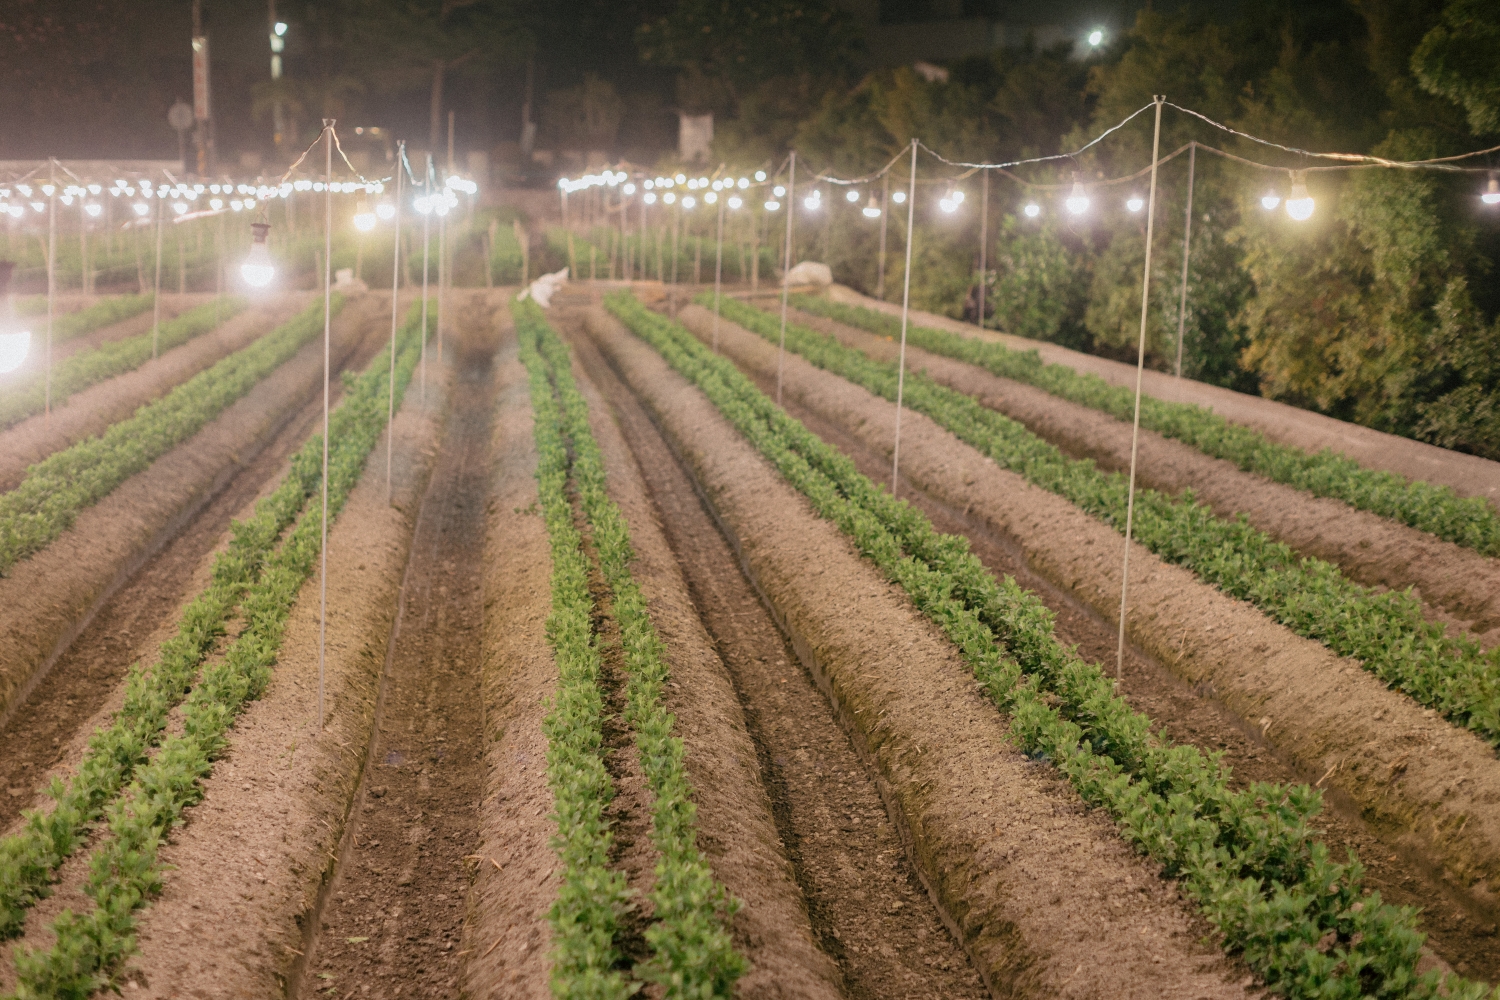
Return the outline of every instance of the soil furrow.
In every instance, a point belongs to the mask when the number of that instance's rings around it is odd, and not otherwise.
[[[449,415],[438,449],[438,460],[420,510],[403,587],[401,617],[392,638],[369,759],[339,861],[291,994],[310,997],[332,987],[341,995],[356,984],[370,987],[362,995],[448,998],[459,992],[466,896],[475,867],[467,862],[478,845],[484,735],[480,696],[481,580],[494,384],[495,332],[482,295],[459,304],[458,339]]]
[[[1442,739],[1444,755],[1460,752],[1475,738],[1432,719],[1352,665],[1344,669],[1328,651],[1267,621],[1253,625],[1259,613],[1245,603],[1231,601],[1139,548],[1132,553],[1132,613],[1122,694],[1158,722],[1173,738],[1224,753],[1237,781],[1318,782],[1333,806],[1319,824],[1336,857],[1352,846],[1367,867],[1369,884],[1393,902],[1425,908],[1423,923],[1433,951],[1464,974],[1500,979],[1494,913],[1482,882],[1472,887],[1443,876],[1419,831],[1391,822],[1389,792],[1381,796],[1386,815],[1365,813],[1362,796],[1342,791],[1343,774],[1307,762],[1303,748],[1285,744],[1311,723],[1306,707],[1293,714],[1300,724],[1258,728],[1262,713],[1222,701],[1227,676],[1242,678],[1263,660],[1288,664],[1271,686],[1282,698],[1310,698],[1296,687],[1326,680],[1346,688],[1325,704],[1351,710],[1363,720],[1357,744],[1369,748],[1369,727],[1400,711],[1401,745],[1414,745],[1413,720],[1433,730],[1422,746]],[[990,462],[918,413],[904,413],[901,496],[921,508],[939,529],[969,536],[976,555],[995,573],[1014,575],[1056,613],[1058,635],[1094,662],[1113,662],[1117,628],[1109,613],[1118,603],[1120,538],[1114,531]],[[851,458],[876,481],[890,481],[892,405],[790,353],[785,358],[783,403],[790,413]],[[763,389],[774,392],[776,347],[721,318],[720,348]],[[1190,600],[1195,591],[1204,592],[1186,618],[1163,611],[1173,601]],[[1192,660],[1210,652],[1227,664],[1223,671],[1194,667]],[[1068,551],[1079,551],[1100,565],[1085,572]],[[1062,517],[1067,523],[1054,532],[1039,533],[1039,527]],[[1383,789],[1406,767],[1381,771]],[[1264,710],[1272,724],[1288,713],[1275,707]],[[1215,631],[1240,640],[1226,647]],[[1096,587],[1093,575],[1117,574]]]
[[[1014,996],[1243,996],[1252,979],[1241,968],[1201,942],[1208,928],[1151,866],[1125,846],[1102,813],[1088,810],[1051,768],[1030,761],[1012,745],[1005,722],[982,697],[948,640],[864,559],[835,525],[814,516],[806,503],[666,361],[599,309],[589,313],[587,328],[633,391],[642,398],[701,486],[752,582],[765,597],[797,654],[838,708],[862,756],[869,762],[918,870],[992,992]]]
[[[853,998],[975,998],[989,995],[982,981],[934,907],[886,811],[877,784],[814,678],[805,670],[741,571],[735,556],[649,413],[587,338],[570,337],[589,380],[607,401],[649,494],[636,500],[632,534],[639,550],[648,544],[642,515],[660,525],[669,550],[656,558],[672,558],[685,580],[692,611],[706,632],[732,686],[721,697],[737,701],[752,743],[744,748],[747,784],[766,787],[775,824],[817,945],[836,964],[844,995]],[[784,970],[780,976],[752,975],[740,984],[742,996],[808,995],[808,987],[795,988]],[[724,749],[702,739],[690,743],[689,767],[713,767],[702,760],[723,755]],[[718,842],[711,806],[701,804],[702,839],[713,839],[711,859],[735,845]],[[737,919],[762,940],[768,932],[753,926],[767,917],[749,907]],[[699,781],[699,798],[726,795],[724,787]],[[752,961],[786,960],[761,948]],[[565,330],[577,329],[567,318],[553,318]],[[674,714],[687,723],[692,717],[673,704]],[[598,433],[607,454],[611,433]],[[684,701],[680,686],[669,693]],[[702,683],[685,676],[682,686]]]

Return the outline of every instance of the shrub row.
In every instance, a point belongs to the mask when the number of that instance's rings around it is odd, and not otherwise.
[[[65,910],[52,924],[56,942],[50,948],[18,948],[15,953],[18,983],[15,1000],[83,998],[111,986],[121,963],[136,950],[134,912],[162,889],[157,851],[186,808],[202,798],[201,784],[227,743],[227,732],[246,702],[259,697],[268,682],[280,648],[284,627],[300,588],[316,566],[321,537],[321,504],[312,504],[274,555],[261,554],[262,572],[244,589],[239,613],[246,625],[219,661],[208,666],[182,703],[183,732],[166,738],[150,762],[135,760],[134,779],[104,811],[107,833],[90,857],[90,873],[82,890],[96,905],[84,915]],[[389,347],[358,377],[346,376],[347,394],[330,420],[328,508],[330,520],[341,511],[386,423],[389,369]],[[256,516],[234,534],[274,539],[272,521],[295,503],[301,507],[317,480],[322,448],[321,434],[308,440],[278,491],[257,507]],[[399,339],[396,372],[396,405],[409,382],[420,353],[420,333],[409,319]],[[162,698],[182,698],[181,685],[162,692]],[[266,506],[279,497],[283,506],[270,513]],[[225,567],[226,575],[246,572]]]
[[[1449,636],[1442,625],[1425,620],[1419,602],[1408,593],[1379,593],[1348,580],[1336,566],[1319,559],[1299,557],[1289,546],[1274,541],[1243,519],[1221,519],[1187,491],[1178,499],[1150,490],[1139,490],[1136,497],[1135,538],[1167,561],[1182,565],[1231,596],[1251,602],[1276,621],[1342,655],[1356,659],[1390,686],[1500,747],[1500,648],[1487,653],[1467,636]],[[1100,472],[1091,461],[1073,461],[1017,422],[919,373],[910,373],[906,381],[904,401],[991,458],[1123,532],[1129,482],[1123,474]],[[786,346],[813,363],[888,399],[896,398],[896,369],[815,331],[789,323]],[[774,341],[779,337],[778,321],[761,311],[729,299],[721,303],[725,316]]]
[[[1391,472],[1369,469],[1328,448],[1316,454],[1272,441],[1251,428],[1229,422],[1211,410],[1194,404],[1169,402],[1142,395],[1141,426],[1182,441],[1215,458],[1229,460],[1243,470],[1398,521],[1489,556],[1500,555],[1500,515],[1483,497],[1461,497],[1448,487],[1408,480]],[[1044,364],[1036,350],[1020,351],[943,330],[908,325],[907,341],[925,350],[981,367],[996,375],[1033,385],[1050,393],[1129,422],[1133,417],[1134,395],[1129,388],[1111,385],[1094,374],[1080,373],[1062,364]],[[900,336],[900,319],[862,307],[845,305],[819,297],[797,296],[794,303],[800,309],[884,336]]]
[[[725,923],[740,906],[714,878],[696,845],[696,810],[684,764],[684,745],[672,732],[675,719],[662,704],[661,694],[669,678],[663,645],[648,614],[646,600],[628,568],[634,555],[625,518],[607,493],[603,458],[589,426],[587,402],[577,388],[570,371],[570,352],[531,302],[517,305],[517,322],[525,337],[534,338],[555,389],[562,425],[573,452],[572,475],[591,533],[602,574],[613,595],[612,614],[619,623],[627,677],[625,717],[636,733],[635,742],[653,799],[653,842],[660,854],[653,891],[654,920],[644,933],[654,957],[636,968],[637,977],[664,986],[667,997],[729,997],[735,981],[747,970],[744,958],[735,952]]]
[[[152,307],[154,296],[150,294],[124,294],[105,298],[77,311],[54,316],[52,334],[54,343],[69,339],[134,316]],[[16,314],[28,316],[40,316],[44,324],[47,307],[47,296],[41,295],[18,300],[15,305]],[[32,332],[35,338],[44,327],[40,327]]]
[[[682,327],[646,309],[626,293],[607,298],[607,306],[689,380],[811,501],[818,514],[833,521],[948,635],[999,708],[1011,714],[1013,731],[1027,752],[1043,755],[1063,772],[1087,802],[1110,811],[1125,838],[1164,867],[1216,927],[1226,951],[1239,952],[1272,989],[1289,997],[1500,997],[1483,984],[1416,970],[1423,940],[1411,909],[1391,907],[1362,885],[1362,868],[1351,854],[1348,864],[1334,863],[1308,823],[1321,808],[1321,795],[1309,787],[1259,783],[1231,792],[1220,758],[1170,741],[1115,694],[1110,679],[1055,638],[1050,611],[1010,578],[998,582],[969,551],[966,538],[938,533],[921,513],[859,475],[852,462],[774,405],[728,361],[713,354]]]
[[[51,398],[53,406],[59,406],[71,395],[104,380],[136,369],[152,357],[153,335],[149,332],[102,345],[94,349],[73,355],[54,364],[51,379]],[[243,299],[232,297],[221,302],[202,305],[162,324],[157,332],[156,350],[163,353],[214,328],[217,324],[241,311],[247,305]],[[43,410],[47,391],[44,374],[35,373],[24,384],[8,390],[0,405],[0,430]],[[151,296],[133,296],[128,298],[143,299],[149,308]]]
[[[16,562],[43,548],[70,527],[78,513],[104,498],[121,483],[194,434],[294,354],[323,327],[321,301],[277,329],[171,390],[166,396],[140,407],[133,416],[111,426],[102,436],[90,437],[31,466],[19,487],[0,496],[0,576]],[[341,308],[343,299],[335,296],[334,309]]]
[[[521,360],[527,369],[538,455],[539,500],[548,533],[552,565],[550,580],[552,608],[545,627],[558,670],[558,686],[543,728],[548,741],[548,774],[558,832],[551,842],[563,864],[561,890],[549,914],[554,943],[551,989],[556,997],[620,1000],[636,990],[617,967],[622,958],[615,944],[621,916],[628,909],[630,893],[624,876],[608,867],[613,836],[603,815],[614,795],[614,786],[603,761],[603,698],[599,684],[603,662],[592,626],[593,603],[589,588],[590,568],[567,489],[570,462],[559,414],[545,364],[537,349],[537,331],[518,304],[516,311]]]

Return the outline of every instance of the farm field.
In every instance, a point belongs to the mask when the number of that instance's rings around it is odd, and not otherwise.
[[[1114,679],[1128,422],[1102,388],[1023,357],[1026,344],[933,321],[907,345],[898,501],[891,498],[896,348],[873,303],[844,292],[792,302],[784,358],[771,299],[720,301],[650,282],[564,283],[544,309],[512,288],[448,288],[441,334],[413,295],[387,292],[334,297],[325,618],[321,585],[323,298],[300,291],[240,304],[187,295],[162,303],[173,346],[80,384],[51,414],[24,413],[0,438],[0,997],[124,996],[952,998],[985,997],[1493,997],[1500,978],[1500,605],[1491,498],[1458,473],[1409,482],[1411,462],[1436,470],[1443,456],[1316,459],[1330,429],[1216,407],[1231,429],[1211,437],[1168,406],[1143,430],[1123,674]],[[149,309],[78,334],[65,360],[151,334]],[[1163,403],[1216,399],[1189,383],[1151,387]],[[1239,427],[1272,442],[1231,454]]]

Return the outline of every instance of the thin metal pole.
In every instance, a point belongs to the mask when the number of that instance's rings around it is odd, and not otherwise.
[[[912,153],[908,197],[908,215],[906,236],[901,335],[898,359],[898,385],[896,403],[895,431],[893,453],[892,496],[896,497],[899,472],[899,448],[904,387],[904,355],[907,335],[912,252],[914,233],[915,176],[918,145],[917,139],[913,138],[911,146]]]
[[[393,445],[394,392],[399,280],[400,276],[400,256],[402,193],[404,154],[404,141],[399,141],[396,167],[395,210],[395,226],[393,250],[392,316],[388,399],[387,448],[387,493],[388,505],[393,501],[393,481],[392,477]]]
[[[1194,191],[1196,142],[1191,142],[1190,149],[1188,183],[1185,217],[1185,229],[1179,314],[1179,324],[1177,336],[1177,353],[1175,375],[1180,382],[1182,371],[1183,347],[1185,328],[1185,313],[1188,285],[1192,223],[1192,211]]]
[[[980,240],[980,273],[978,301],[978,324],[981,329],[985,329],[985,295],[987,280],[987,213],[988,191],[988,170],[981,171],[982,184],[981,193]]]
[[[52,347],[56,277],[56,194],[55,159],[49,159],[50,185],[53,191],[49,196],[49,231],[47,273],[48,277],[48,298],[45,358],[44,422],[50,422],[50,390],[52,362]]]
[[[1133,506],[1140,417],[1140,407],[1148,311],[1154,219],[1154,203],[1156,195],[1161,116],[1165,96],[1154,96],[1155,108],[1155,124],[1147,223],[1145,261],[1143,271],[1142,299],[1135,397],[1124,553],[1122,568],[1122,584],[1117,647],[1117,679],[1123,676],[1123,658],[1125,637],[1128,584],[1128,564],[1133,525]]]
[[[422,313],[422,335],[420,361],[421,379],[421,398],[425,405],[425,362],[428,326],[429,251],[430,245],[430,224],[432,209],[431,196],[432,158],[429,152],[426,159],[427,174],[424,180],[427,202],[427,210],[424,214],[424,227]],[[523,265],[525,255],[523,247]]]
[[[325,304],[322,469],[322,500],[320,566],[320,635],[318,690],[318,730],[323,730],[326,646],[327,590],[329,430],[329,406],[331,350],[331,272],[332,188],[331,177],[334,120],[325,119],[325,247],[324,260],[325,282]]]
[[[720,195],[719,202],[715,275],[713,340],[713,349],[717,354],[718,348],[718,338],[722,268],[723,235],[725,204],[727,197]]]
[[[883,186],[881,206],[881,221],[876,289],[876,298],[884,302],[885,292],[884,293],[887,237],[887,225],[890,213],[889,204],[889,170],[883,176]]]
[[[787,219],[785,241],[782,302],[781,303],[780,338],[777,367],[777,386],[776,401],[779,407],[782,401],[783,366],[785,351],[785,339],[793,238],[795,203],[795,175],[796,157],[794,149],[790,154],[790,172],[787,190]]]
[[[628,244],[628,207],[623,187],[621,191],[619,208],[620,214],[620,240],[621,276],[623,281],[630,282],[631,262]],[[591,272],[591,281],[593,276]]]
[[[439,215],[438,280],[438,295],[436,325],[437,347],[437,362],[441,368],[443,361],[445,310],[445,294],[447,275],[446,212]]]
[[[156,196],[157,218],[154,306],[152,335],[153,339],[152,357],[156,359],[158,352],[158,337],[160,322],[160,302],[164,209],[164,196],[158,192]]]

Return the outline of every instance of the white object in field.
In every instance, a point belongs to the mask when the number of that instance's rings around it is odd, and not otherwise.
[[[832,286],[833,278],[830,268],[826,264],[818,262],[804,261],[793,267],[787,277],[787,284],[794,286],[803,286],[814,285],[822,287]]]
[[[533,282],[518,295],[518,301],[524,300],[529,296],[541,307],[545,309],[550,307],[550,299],[557,289],[568,280],[569,269],[565,267],[556,272],[544,275]]]

